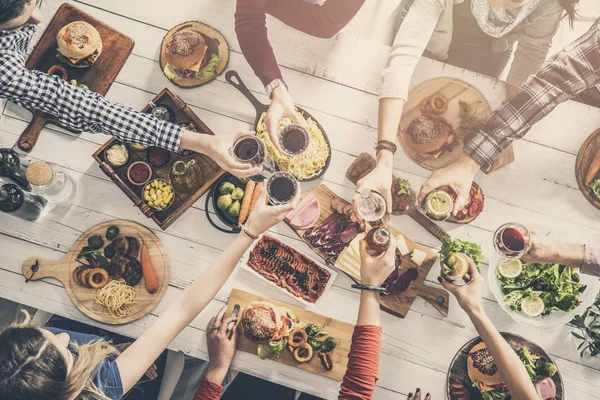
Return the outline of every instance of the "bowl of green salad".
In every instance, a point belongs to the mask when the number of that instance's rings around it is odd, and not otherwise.
[[[488,272],[488,279],[491,291],[502,308],[517,322],[545,328],[554,328],[567,323],[577,314],[583,311],[592,304],[600,288],[600,284],[597,278],[579,273],[579,268],[565,265],[548,263],[549,264],[528,263],[518,259],[507,259],[492,251]]]

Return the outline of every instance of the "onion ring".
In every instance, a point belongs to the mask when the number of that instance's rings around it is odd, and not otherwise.
[[[301,363],[304,363],[310,361],[310,360],[313,356],[313,350],[311,346],[307,343],[306,343],[301,347],[296,348],[294,352],[294,356],[295,360]],[[305,355],[301,355],[302,352],[302,354],[306,353]]]
[[[443,95],[439,94],[435,94],[429,98],[429,107],[433,113],[437,115],[441,114],[447,110],[448,106],[448,101]]]
[[[67,81],[69,76],[67,71],[66,68],[61,65],[56,64],[56,65],[51,66],[47,72],[47,74],[57,76],[66,81]]]
[[[295,329],[290,332],[288,340],[288,345],[295,348],[299,348],[307,344],[308,336],[306,332],[302,329]]]
[[[101,268],[93,268],[87,275],[87,282],[90,287],[95,289],[99,289],[105,286],[109,282],[109,277],[107,271]],[[97,281],[98,276],[100,279]]]
[[[85,266],[82,265],[74,269],[73,273],[72,274],[72,278],[75,283],[80,286],[85,286],[81,280],[80,281],[80,276],[83,271],[89,267]]]

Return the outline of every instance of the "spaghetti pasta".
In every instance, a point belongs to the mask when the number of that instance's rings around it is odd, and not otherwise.
[[[128,285],[122,280],[112,280],[105,286],[97,291],[95,300],[99,305],[108,310],[111,316],[116,319],[121,319],[127,316],[136,302],[136,296],[137,294],[134,288]]]
[[[277,165],[281,171],[289,172],[299,180],[305,180],[317,176],[325,166],[329,157],[330,149],[325,138],[323,133],[316,122],[311,118],[306,119],[301,111],[298,111],[308,125],[307,131],[310,138],[309,147],[301,154],[293,156],[280,153],[271,141],[267,131],[265,121],[266,113],[262,114],[257,125],[257,137],[264,142],[269,155]],[[281,118],[279,126],[279,132],[284,127],[293,123],[291,119],[287,118]]]

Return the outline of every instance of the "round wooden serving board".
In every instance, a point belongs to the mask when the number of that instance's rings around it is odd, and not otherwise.
[[[578,185],[580,190],[589,202],[596,208],[600,209],[600,200],[599,202],[585,183],[585,177],[592,161],[596,155],[600,150],[600,129],[598,129],[587,138],[579,150],[576,161],[575,172]],[[600,173],[595,176],[600,179]]]
[[[125,324],[141,318],[150,312],[161,300],[169,284],[170,272],[170,266],[167,253],[159,238],[146,228],[133,222],[122,220],[113,220],[95,226],[83,234],[79,238],[63,258],[56,261],[48,261],[33,257],[25,261],[22,267],[23,274],[27,278],[32,276],[31,280],[33,281],[45,278],[54,278],[59,280],[64,286],[69,296],[77,308],[86,315],[94,320],[108,324]],[[137,293],[136,302],[129,314],[121,319],[114,319],[109,312],[96,303],[95,298],[97,290],[83,287],[75,283],[72,277],[72,273],[80,264],[75,258],[87,243],[88,238],[95,235],[101,235],[105,243],[105,247],[111,242],[105,239],[106,229],[112,225],[118,226],[120,232],[119,236],[132,236],[137,238],[147,246],[154,267],[158,278],[160,287],[156,294],[149,294],[145,287],[143,279],[135,288]],[[38,271],[32,275],[32,266],[38,261]]]
[[[450,387],[451,379],[456,378],[465,385],[468,391],[472,384],[467,371],[467,359],[469,351],[477,344],[483,340],[479,337],[476,337],[465,344],[457,353],[451,362],[447,378],[447,398],[450,400],[461,400],[451,394]],[[501,334],[517,353],[525,346],[529,351],[542,357],[547,361],[555,363],[548,354],[540,347],[536,344],[518,335],[501,331]],[[564,400],[564,389],[563,382],[559,369],[552,378],[556,384],[557,394],[555,400]]]
[[[171,29],[165,36],[161,44],[160,63],[162,72],[167,64],[165,56],[166,47],[174,34],[180,31],[189,29],[195,31],[204,37],[208,48],[207,54],[218,54],[219,60],[214,76],[206,80],[199,80],[195,78],[186,78],[176,81],[170,81],[175,85],[182,88],[193,88],[198,87],[210,82],[215,79],[226,69],[229,59],[229,47],[225,38],[219,31],[203,23],[196,21],[189,21],[178,25]]]
[[[443,167],[457,160],[462,153],[465,138],[469,132],[459,129],[460,121],[459,113],[460,109],[459,100],[469,103],[479,102],[476,115],[479,120],[483,120],[492,113],[489,104],[480,92],[470,85],[462,81],[450,78],[434,78],[420,84],[411,90],[408,96],[408,100],[404,106],[397,136],[405,154],[421,167],[430,170],[435,170]],[[448,100],[448,109],[439,116],[443,118],[451,124],[457,136],[457,145],[450,151],[444,151],[439,158],[424,156],[411,150],[405,143],[411,139],[406,135],[406,130],[412,121],[421,115],[420,105],[427,98],[439,93]]]

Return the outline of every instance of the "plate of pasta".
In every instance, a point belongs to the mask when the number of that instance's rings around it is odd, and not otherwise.
[[[264,142],[269,156],[274,162],[278,170],[288,172],[295,176],[298,181],[309,181],[318,179],[326,172],[331,160],[331,148],[329,139],[320,123],[308,112],[300,107],[296,107],[296,109],[308,125],[309,143],[308,148],[301,154],[292,156],[280,153],[269,138],[265,122],[268,106],[260,102],[242,81],[238,73],[231,70],[225,74],[226,81],[238,89],[252,104],[256,110],[255,129],[258,138]],[[280,122],[279,131],[292,123],[291,119],[283,118]]]

